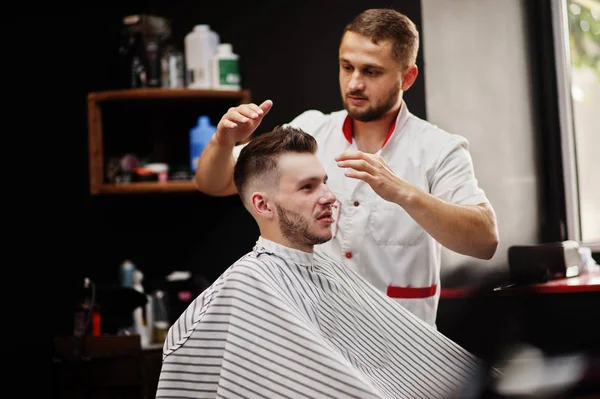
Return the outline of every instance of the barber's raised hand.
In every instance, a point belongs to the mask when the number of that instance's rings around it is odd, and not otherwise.
[[[412,186],[408,183],[396,175],[380,155],[371,154],[356,150],[344,152],[336,157],[337,165],[341,168],[348,168],[344,175],[348,177],[362,180],[369,184],[372,188],[379,196],[388,201],[400,204],[401,199],[407,195]]]
[[[269,112],[273,104],[272,100],[267,100],[259,105],[253,103],[245,104],[230,108],[226,114],[222,117],[217,126],[217,130],[214,137],[221,143],[232,146],[241,141],[246,139],[257,129],[265,115]]]

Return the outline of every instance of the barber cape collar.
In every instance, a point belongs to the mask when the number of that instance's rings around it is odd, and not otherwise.
[[[306,266],[313,266],[313,252],[310,253],[287,247],[264,238],[261,235],[258,239],[252,251],[258,255],[263,254],[270,254],[299,265]]]

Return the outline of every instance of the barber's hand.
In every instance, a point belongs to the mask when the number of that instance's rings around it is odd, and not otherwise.
[[[337,165],[342,168],[350,168],[345,172],[345,176],[352,178],[362,180],[369,184],[376,193],[385,200],[399,204],[401,204],[402,199],[406,197],[410,191],[412,187],[411,185],[396,175],[394,171],[388,166],[381,156],[367,153],[360,151],[349,151],[341,154],[336,157]]]
[[[257,129],[265,115],[269,112],[273,104],[272,100],[267,100],[258,106],[254,103],[244,104],[230,108],[226,114],[219,121],[215,135],[216,140],[224,145],[234,146],[238,142],[243,141],[249,137]]]

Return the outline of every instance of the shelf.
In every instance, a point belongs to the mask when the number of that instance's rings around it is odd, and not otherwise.
[[[250,96],[249,90],[232,91],[210,90],[188,89],[149,88],[142,88],[138,89],[133,89],[93,92],[88,94],[88,101],[99,102],[124,100],[163,99],[223,99],[236,100],[242,103],[249,102]]]
[[[105,180],[105,165],[108,159],[129,152],[135,153],[138,145],[153,162],[160,162],[180,164],[185,162],[185,146],[189,129],[195,124],[197,116],[200,112],[211,116],[215,122],[232,107],[252,101],[250,90],[231,91],[215,90],[153,88],[141,88],[92,92],[87,94],[88,112],[89,165],[90,189],[91,195],[106,194],[147,193],[164,192],[199,192],[192,181],[145,182],[120,184]],[[185,141],[180,139],[185,136]]]
[[[168,181],[166,182],[140,182],[117,184],[103,184],[99,189],[98,194],[135,194],[169,192],[198,192],[198,189],[193,181]]]

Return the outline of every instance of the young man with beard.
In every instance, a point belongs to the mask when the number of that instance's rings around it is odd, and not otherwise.
[[[253,250],[237,261],[194,301],[169,330],[163,349],[163,360],[156,397],[349,398],[391,398],[422,397],[433,398],[476,397],[481,370],[479,360],[378,290],[335,258],[312,249],[332,238],[332,207],[337,199],[327,185],[328,175],[316,156],[317,142],[311,135],[292,127],[284,127],[254,138],[241,152],[234,169],[234,183],[244,205],[258,223],[260,235]]]
[[[478,186],[466,138],[448,133],[411,114],[403,98],[403,92],[411,87],[418,75],[416,60],[419,43],[419,34],[413,22],[402,14],[390,9],[370,9],[360,14],[345,28],[339,48],[339,83],[345,110],[327,114],[314,110],[304,112],[289,123],[314,136],[319,144],[318,157],[329,175],[329,187],[339,200],[334,205],[333,239],[323,245],[325,250],[426,322],[434,327],[440,291],[441,245],[458,253],[489,260],[496,251],[498,240],[495,214],[483,190]],[[230,109],[219,122],[216,133],[201,155],[195,178],[198,188],[204,193],[217,196],[234,194],[236,190],[232,172],[241,146],[235,146],[250,137],[274,104],[267,99],[260,105],[246,104]]]

